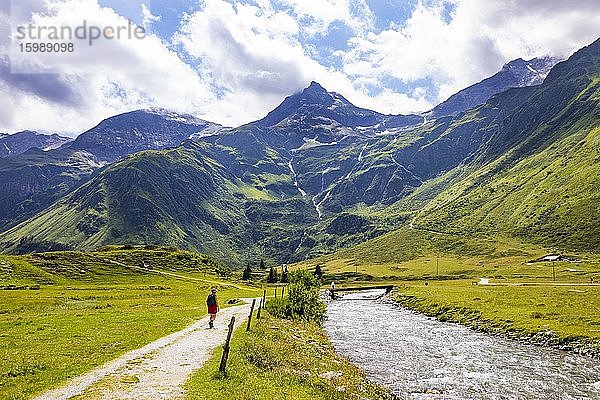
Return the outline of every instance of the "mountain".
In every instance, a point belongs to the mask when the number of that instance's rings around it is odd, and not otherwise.
[[[355,107],[338,95],[329,92],[314,82],[309,88],[284,100],[283,104],[264,119],[235,129],[225,129],[214,135],[197,137],[198,142],[189,140],[174,149],[137,153],[106,167],[91,180],[56,203],[31,221],[9,230],[6,235],[23,235],[8,246],[17,250],[74,247],[88,248],[105,243],[161,242],[188,248],[201,248],[210,253],[241,262],[241,253],[258,255],[266,251],[266,255],[279,260],[291,260],[297,251],[311,242],[303,239],[306,230],[319,219],[320,210],[312,196],[320,194],[321,188],[307,188],[313,195],[302,195],[293,174],[295,156],[329,147],[339,153],[341,149],[358,152],[356,143],[371,138],[375,139],[382,123],[388,123],[390,129],[423,122],[422,117],[385,115]],[[305,118],[313,118],[313,112],[329,125],[304,124]],[[336,100],[340,103],[338,107],[331,107]],[[342,122],[353,125],[348,128]]]
[[[313,81],[310,85],[301,92],[288,97],[276,108],[255,124],[261,127],[276,127],[281,128],[314,131],[315,127],[322,127],[325,132],[343,136],[349,133],[371,135],[382,131],[387,128],[403,128],[417,125],[423,122],[423,117],[415,115],[386,115],[370,110],[356,107],[341,95],[334,92],[329,92],[318,83]],[[347,130],[335,130],[339,127],[343,127]]]
[[[144,150],[159,149],[176,146],[192,136],[208,132],[213,133],[224,127],[219,125],[187,115],[158,109],[132,111],[105,119],[95,127],[79,135],[68,148],[72,150],[90,152],[102,163],[110,163],[126,155]]]
[[[0,159],[0,229],[6,229],[37,213],[89,179],[93,173],[117,159],[138,151],[150,149],[158,149],[176,146],[191,136],[211,135],[220,130],[222,126],[192,117],[162,110],[139,110],[115,116],[103,121],[95,127],[83,133],[74,141],[56,149],[45,151],[33,148],[21,154]]]
[[[365,241],[403,226],[425,231],[439,231],[468,236],[503,235],[570,249],[592,249],[598,246],[598,167],[599,73],[600,42],[596,42],[554,67],[541,85],[512,88],[491,96],[485,103],[455,115],[426,120],[419,117],[386,115],[355,107],[339,94],[328,92],[316,83],[289,97],[263,119],[235,128],[201,133],[173,148],[137,152],[106,166],[40,213],[0,234],[0,246],[7,251],[19,252],[57,248],[91,249],[109,243],[134,244],[164,244],[206,252],[238,265],[251,259],[270,258],[278,262],[297,261]]]
[[[510,88],[531,86],[541,84],[544,80],[553,66],[560,60],[552,57],[544,57],[540,58],[536,58],[526,61],[520,58],[512,61],[504,65],[500,71],[494,75],[464,89],[453,95],[445,101],[435,107],[425,115],[431,118],[456,115],[474,107],[484,104],[490,98],[494,95],[505,91]]]
[[[514,89],[496,96],[488,103],[488,107],[506,107],[517,99],[519,103],[513,112],[498,121],[493,133],[474,160],[457,179],[449,179],[441,192],[419,212],[414,225],[426,229],[473,235],[502,235],[519,238],[563,249],[595,251],[600,247],[600,176],[600,39],[577,52],[566,61],[555,65],[542,85],[530,88]]]
[[[74,139],[60,136],[56,134],[48,135],[41,134],[33,131],[22,131],[11,135],[5,134],[0,134],[0,158],[21,154],[32,148],[39,149],[45,151],[54,150],[72,141]]]

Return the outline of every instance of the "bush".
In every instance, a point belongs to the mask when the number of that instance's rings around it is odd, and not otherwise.
[[[321,325],[325,318],[326,305],[319,299],[319,290],[322,283],[306,270],[299,270],[289,274],[288,298],[270,300],[267,304],[267,310],[273,315],[282,318],[288,318],[298,320],[311,321]]]

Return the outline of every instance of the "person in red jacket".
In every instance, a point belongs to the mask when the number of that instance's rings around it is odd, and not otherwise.
[[[209,324],[209,328],[213,328],[214,326],[214,320],[216,319],[216,315],[219,310],[218,302],[216,294],[217,290],[214,286],[212,289],[211,287],[211,292],[208,296],[206,302],[208,309],[208,313],[210,316]]]

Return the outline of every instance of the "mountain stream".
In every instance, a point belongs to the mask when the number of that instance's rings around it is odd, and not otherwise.
[[[365,370],[369,378],[389,388],[401,399],[419,400],[423,399],[448,400],[480,399],[489,400],[511,399],[544,400],[600,399],[600,362],[596,359],[557,350],[530,345],[511,340],[480,333],[458,324],[444,322],[389,304],[373,300],[380,292],[370,291],[346,294],[342,299],[329,302],[327,314],[328,318],[324,326],[337,351]]]

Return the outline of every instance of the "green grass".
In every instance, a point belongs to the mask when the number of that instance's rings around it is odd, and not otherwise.
[[[254,296],[259,292],[255,289],[237,285],[233,286],[213,274],[218,263],[204,256],[193,253],[160,249],[149,251],[140,249],[126,250],[111,248],[104,252],[90,253],[61,252],[27,256],[0,256],[0,300],[0,399],[24,399],[43,390],[55,387],[80,374],[133,349],[138,348],[156,339],[183,328],[206,314],[204,299],[209,288],[218,282],[221,302],[224,306],[229,298]],[[144,261],[157,269],[174,271],[198,281],[178,279],[128,268],[109,262],[109,258],[126,264],[139,265]],[[12,286],[21,290],[8,290]]]
[[[314,324],[279,319],[264,313],[261,319],[256,321],[251,332],[245,333],[245,327],[234,332],[226,377],[218,373],[221,351],[217,351],[210,361],[190,379],[187,385],[188,399],[234,400],[251,399],[287,399],[308,400],[359,399],[384,399],[391,398],[387,391],[367,381],[360,370],[336,354],[323,331]],[[318,376],[329,372],[340,376],[330,379]]]
[[[358,279],[396,280],[490,278],[503,282],[513,282],[528,281],[539,282],[552,280],[552,263],[528,263],[553,251],[510,239],[470,238],[463,236],[425,232],[404,228],[351,248],[340,250],[333,254],[296,264],[293,268],[312,268],[318,263],[331,278],[343,279],[354,276]],[[554,265],[556,280],[560,282],[589,282],[590,278],[600,281],[600,256],[586,253],[568,253],[580,259],[581,263],[558,262]]]
[[[548,344],[567,344],[586,343],[600,351],[600,285],[575,286],[543,285],[504,285],[500,286],[482,285],[474,285],[468,281],[431,282],[426,286],[421,282],[408,282],[401,285],[396,299],[403,305],[443,320],[458,322],[480,329],[493,332],[512,332],[522,336],[534,336],[541,332],[550,333],[551,340]]]

